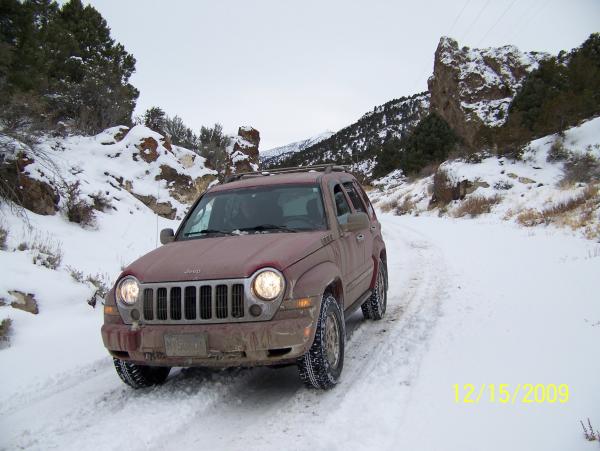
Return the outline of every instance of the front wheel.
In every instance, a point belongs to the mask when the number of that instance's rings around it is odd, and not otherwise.
[[[337,383],[343,369],[345,337],[345,326],[341,310],[337,301],[332,294],[326,293],[323,298],[314,341],[310,349],[298,362],[300,378],[308,387],[320,389],[332,389]]]
[[[363,316],[367,319],[379,320],[383,318],[387,307],[387,279],[386,268],[384,262],[380,261],[378,267],[378,272],[375,286],[372,294],[361,306]]]
[[[154,385],[162,385],[166,380],[170,371],[170,367],[157,367],[141,365],[115,358],[113,358],[114,365],[117,373],[124,383],[135,389],[153,386]]]

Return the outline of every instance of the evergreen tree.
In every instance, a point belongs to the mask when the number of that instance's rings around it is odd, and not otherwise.
[[[166,114],[161,108],[157,107],[150,107],[144,114],[144,125],[149,128],[155,131],[164,135],[165,133]]]
[[[81,131],[93,133],[112,125],[130,123],[138,92],[128,81],[135,68],[135,59],[110,37],[110,29],[98,11],[90,6],[83,6],[80,0],[72,0],[60,6],[53,0],[27,0],[21,3],[16,0],[0,0],[0,94],[6,99],[5,106],[0,113],[0,119],[4,120],[20,108],[29,121],[51,128],[59,121],[65,121]],[[37,99],[33,108],[29,108],[21,101],[25,96]]]
[[[211,128],[202,126],[199,137],[200,145],[200,153],[207,161],[218,173],[221,179],[226,173],[226,166],[228,161],[227,148],[230,143],[229,139],[223,132],[222,125],[217,123]]]

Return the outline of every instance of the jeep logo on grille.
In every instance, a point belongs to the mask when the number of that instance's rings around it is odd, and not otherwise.
[[[199,269],[186,269],[184,273],[185,274],[200,274],[201,272],[201,270]]]

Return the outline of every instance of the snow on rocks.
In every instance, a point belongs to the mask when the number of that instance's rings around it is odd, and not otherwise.
[[[433,205],[431,201],[434,175],[410,181],[398,170],[374,182],[375,188],[370,194],[374,203],[385,210],[394,209],[400,214],[427,215],[453,214],[465,199],[498,197],[499,201],[491,207],[492,217],[528,225],[526,214],[534,214],[538,224],[551,224],[568,226],[590,238],[600,238],[600,199],[598,195],[598,180],[587,183],[564,184],[565,161],[548,161],[548,154],[554,143],[561,140],[569,152],[576,155],[589,154],[596,159],[600,158],[600,118],[595,118],[565,131],[564,136],[551,135],[532,141],[526,146],[521,160],[516,161],[503,157],[483,155],[478,163],[463,159],[451,160],[440,165],[439,170],[444,171],[453,187],[463,183],[464,189],[447,205]],[[543,213],[555,213],[562,218],[555,218]],[[559,212],[563,204],[568,211]],[[574,199],[579,199],[579,205],[575,205]],[[567,209],[569,202],[573,208]]]
[[[459,48],[458,42],[448,37],[442,37],[435,53],[434,72],[428,83],[431,94],[431,109],[441,115],[460,136],[470,145],[475,145],[479,129],[483,127],[497,127],[503,125],[507,117],[508,107],[529,72],[536,68],[541,60],[549,58],[549,54],[537,52],[522,52],[510,45],[497,48],[471,49],[467,47]]]

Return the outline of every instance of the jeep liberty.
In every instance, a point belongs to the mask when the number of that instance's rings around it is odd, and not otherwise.
[[[232,175],[224,183],[211,187],[197,199],[176,231],[167,228],[160,233],[162,246],[137,259],[125,269],[105,299],[104,324],[101,331],[104,344],[113,358],[117,373],[124,382],[135,389],[165,382],[171,367],[227,367],[296,364],[301,379],[307,386],[329,390],[339,381],[344,361],[345,319],[360,306],[366,319],[380,320],[385,313],[387,300],[386,251],[376,213],[360,184],[343,166],[320,165]]]

